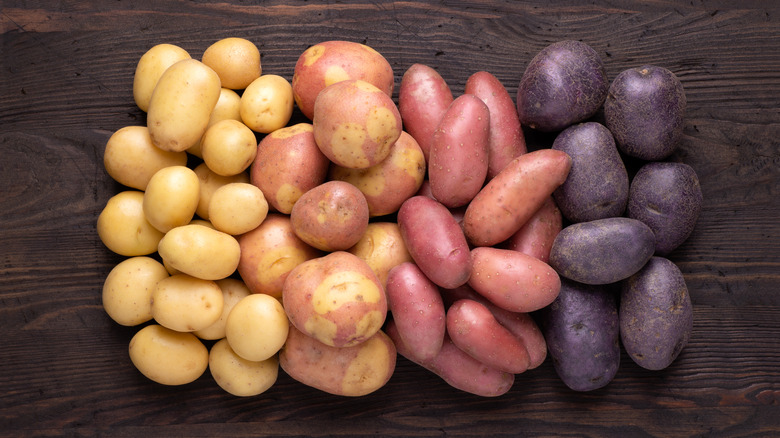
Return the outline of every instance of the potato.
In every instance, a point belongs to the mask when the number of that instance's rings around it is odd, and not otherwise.
[[[628,199],[627,216],[644,222],[655,233],[655,254],[660,255],[667,255],[688,239],[694,228],[702,208],[702,192],[696,172],[687,164],[675,162],[651,162],[645,164],[638,170],[631,183]]]
[[[150,224],[145,215],[143,207],[144,193],[136,190],[129,190],[120,192],[109,199],[98,217],[96,227],[100,240],[109,250],[124,256],[140,256],[152,254],[157,250],[158,243],[162,239],[164,234]]]
[[[563,277],[585,284],[607,284],[619,281],[632,275],[641,269],[654,253],[655,237],[651,229],[641,221],[623,217],[616,217],[583,222],[567,226],[558,234],[551,249],[549,264]]]
[[[295,267],[289,274],[283,285],[282,301],[291,323],[304,333],[329,346],[338,347],[354,346],[369,339],[382,327],[387,315],[387,301],[382,285],[367,263],[353,254],[343,251],[336,251],[315,259],[308,260]]]
[[[573,223],[622,216],[627,205],[629,186],[628,173],[609,130],[598,122],[585,122],[568,127],[559,134],[552,145],[552,149],[562,151],[568,154],[572,160],[571,168],[566,180],[553,193],[554,198],[564,217]]]
[[[226,278],[215,282],[222,292],[223,298],[223,306],[222,313],[217,321],[205,328],[193,331],[198,338],[206,340],[218,340],[225,337],[227,317],[234,306],[243,298],[251,294],[250,290],[241,280],[233,278]]]
[[[366,261],[377,276],[383,286],[386,285],[389,271],[396,266],[413,260],[406,247],[398,225],[394,222],[370,222],[363,235],[357,243],[347,251]]]
[[[339,181],[328,181],[304,193],[294,205],[290,214],[290,218],[293,230],[298,237],[309,245],[324,251],[332,251],[347,250],[358,242],[365,232],[369,221],[369,213],[367,201],[360,190],[347,182]]]
[[[129,356],[134,366],[146,377],[155,382],[165,385],[182,385],[193,382],[204,373],[208,366],[208,351],[204,344],[192,333],[174,331],[156,324],[151,324],[140,329],[132,338],[129,345]]]
[[[170,66],[161,76],[150,99],[147,117],[147,124],[153,143],[161,149],[171,151],[183,151],[198,143],[207,128],[211,113],[219,99],[222,87],[218,75],[209,67],[196,59],[185,59]]]
[[[365,196],[371,217],[384,216],[397,212],[403,202],[415,194],[422,184],[426,174],[426,165],[424,156],[419,146],[412,136],[402,130],[400,137],[391,147],[390,154],[378,164],[365,169],[354,169],[335,165],[331,166],[329,174],[331,180],[345,181],[357,187]]]
[[[170,44],[157,44],[144,53],[139,60],[134,74],[133,83],[133,95],[136,105],[144,112],[148,111],[149,104],[154,89],[162,74],[169,67],[179,61],[191,58],[190,54],[184,49],[176,45]]]
[[[500,245],[501,248],[515,250],[532,256],[546,263],[549,261],[549,257],[553,241],[561,230],[563,226],[563,220],[562,215],[555,202],[554,198],[550,196],[522,227],[507,240]]]
[[[472,265],[471,274],[468,283],[474,290],[501,308],[515,312],[531,312],[542,308],[550,304],[557,297],[560,287],[560,278],[553,268],[536,258],[523,253],[511,250],[488,247],[476,247],[471,252]]]
[[[605,101],[609,84],[603,63],[597,52],[585,43],[573,40],[555,42],[541,50],[528,64],[521,78],[516,97],[519,118],[522,124],[537,130],[548,132],[561,130],[575,123],[583,121],[595,114]]]
[[[208,167],[216,173],[223,176],[232,176],[240,173],[249,168],[254,160],[257,153],[257,142],[254,132],[241,122],[230,119],[217,122],[206,130],[201,142],[201,150],[202,158]]]
[[[474,95],[464,94],[455,99],[443,116],[433,134],[428,165],[428,174],[432,195],[445,206],[452,208],[467,205],[481,189],[485,181],[488,168],[488,154],[490,131],[490,111],[483,101]]]
[[[247,183],[229,183],[217,189],[212,195],[209,205],[209,217],[212,224],[218,230],[236,236],[252,230],[259,226],[267,216],[269,208],[262,191],[254,185]]]
[[[471,273],[471,256],[468,244],[460,226],[447,208],[433,199],[423,196],[414,196],[402,204],[397,216],[397,220],[403,239],[410,254],[417,265],[431,281],[443,288],[454,288],[466,283]]]
[[[209,360],[208,367],[211,374],[217,384],[228,393],[235,396],[246,397],[262,394],[273,386],[277,380],[279,368],[278,358],[274,356],[262,361],[250,361],[242,358],[233,351],[226,339],[221,339],[213,345],[209,353]]]
[[[199,180],[194,171],[185,166],[171,166],[159,170],[150,179],[143,197],[143,205],[144,213],[149,223],[162,232],[167,232],[176,227],[187,224],[192,220],[198,205],[200,193]]]
[[[678,356],[687,344],[692,332],[693,316],[691,299],[683,276],[679,268],[670,260],[660,257],[652,257],[642,269],[622,283],[619,309],[620,333],[623,346],[634,362],[645,369],[658,370],[668,367]]]
[[[219,76],[222,86],[234,90],[242,90],[262,74],[261,57],[258,47],[252,42],[244,38],[228,37],[219,40],[207,47],[202,56],[202,62],[213,69]]]
[[[185,152],[176,152],[164,151],[156,147],[152,142],[148,129],[144,126],[126,126],[114,132],[107,141],[103,155],[104,166],[108,174],[116,181],[128,187],[144,191],[151,177],[160,169],[171,166],[184,166],[187,162],[187,156]]]
[[[351,168],[366,168],[376,165],[388,156],[392,146],[398,139],[402,131],[402,121],[397,108],[391,97],[375,86],[362,80],[347,80],[333,84],[322,90],[316,99],[312,121],[314,132],[315,142],[323,153],[329,160],[338,165]]]
[[[565,181],[571,166],[571,159],[565,152],[548,149],[542,149],[518,156],[482,189],[469,204],[464,214],[463,223],[464,232],[470,243],[476,246],[494,246],[506,240],[519,230],[539,209],[557,187]]]
[[[259,144],[254,162],[251,166],[251,182],[262,190],[266,199],[271,207],[280,213],[289,214],[293,206],[303,193],[325,182],[330,162],[315,143],[312,124],[299,123],[292,126],[281,128],[263,137]]]
[[[251,361],[261,361],[266,360],[277,354],[284,344],[289,332],[289,322],[281,303],[274,297],[264,294],[250,294],[234,305],[226,320],[225,330],[226,338],[231,348],[238,356]]]
[[[103,308],[112,320],[123,326],[134,326],[152,320],[151,303],[151,297],[157,283],[170,275],[162,264],[153,258],[144,256],[127,258],[115,266],[105,279],[102,290],[102,302]]]
[[[214,192],[225,185],[233,183],[250,183],[250,177],[247,172],[243,172],[236,175],[228,176],[219,175],[212,171],[205,162],[197,165],[193,170],[198,178],[199,184],[199,193],[198,204],[195,213],[202,219],[209,220],[209,205]]]
[[[441,349],[446,331],[446,316],[443,301],[438,286],[428,279],[418,266],[410,262],[405,262],[389,270],[386,290],[388,305],[400,337],[408,348],[410,354],[415,361],[425,361],[432,360],[438,354]]]
[[[673,153],[682,134],[686,100],[685,92],[681,83],[674,73],[663,67],[648,65],[625,70],[618,74],[610,85],[608,97],[604,103],[604,111],[605,123],[614,136],[619,149],[627,155],[645,160],[662,160]]]
[[[553,363],[556,372],[566,386],[575,391],[590,391],[606,386],[616,375],[620,362],[619,321],[615,294],[604,286],[583,284],[564,279],[559,296],[551,305],[540,312],[541,325]]]
[[[313,119],[315,101],[319,93],[328,86],[347,79],[359,79],[367,82],[375,86],[388,96],[392,96],[394,85],[394,75],[393,70],[388,61],[377,51],[366,45],[349,41],[332,40],[324,41],[309,47],[300,55],[294,67],[292,85],[295,102],[303,114],[309,119]]]
[[[158,252],[162,259],[175,269],[191,276],[207,280],[218,280],[229,277],[236,271],[240,258],[240,246],[236,238],[226,233],[199,224],[188,224],[171,229],[160,241],[158,247]]]
[[[294,104],[292,89],[290,84],[283,76],[266,74],[259,77],[246,87],[241,96],[240,110],[241,118],[244,124],[256,132],[266,134],[286,126],[292,115]]]
[[[207,130],[216,123],[223,120],[233,120],[241,122],[240,109],[240,103],[241,97],[234,91],[228,88],[222,87],[220,92],[220,96],[215,107],[212,111],[207,126]],[[195,145],[187,149],[187,152],[197,157],[202,158],[202,144],[203,136]]]
[[[472,394],[484,397],[498,397],[508,392],[514,384],[515,378],[514,374],[501,371],[483,364],[453,344],[450,338],[446,336],[439,354],[434,359],[423,362],[416,362],[411,358],[415,357],[399,336],[394,322],[390,321],[386,328],[386,333],[393,341],[399,354],[414,362],[440,377],[453,388]]]
[[[367,395],[376,391],[385,385],[394,373],[397,354],[395,346],[386,334],[379,331],[364,342],[357,345],[339,348],[326,345],[291,326],[287,341],[279,354],[280,367],[292,378],[303,384],[328,393],[340,396],[355,397]]]
[[[489,109],[490,117],[488,165],[487,180],[492,179],[516,157],[527,152],[525,140],[515,103],[502,83],[493,75],[486,71],[479,71],[470,76],[465,85],[464,93],[475,95],[483,101]]]
[[[215,323],[221,316],[224,304],[222,291],[214,281],[200,279],[184,274],[176,274],[158,281],[151,295],[151,310],[153,318],[161,325],[172,330],[183,332],[191,332],[204,329]]]
[[[429,152],[433,133],[448,108],[454,99],[448,84],[436,70],[424,64],[414,63],[403,74],[399,88],[398,101],[399,112],[402,118],[404,128],[418,143],[423,153],[426,163],[429,159]]]
[[[302,262],[322,255],[320,251],[310,246],[297,237],[292,229],[289,217],[281,214],[269,214],[260,226],[238,237],[240,248],[240,255],[238,271],[244,281],[253,293],[263,293],[273,296],[279,300],[282,296],[283,284],[290,271]]]

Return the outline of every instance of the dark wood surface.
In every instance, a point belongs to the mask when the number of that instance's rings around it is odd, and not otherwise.
[[[327,1],[212,2],[202,1],[5,1],[0,4],[0,393],[0,436],[98,435],[107,436],[622,436],[737,436],[766,437],[780,434],[780,103],[780,3],[772,1],[664,1],[542,2],[455,1],[441,2]],[[103,171],[102,152],[109,135],[123,126],[145,124],[145,115],[132,102],[132,78],[138,58],[152,45],[164,42],[181,45],[198,59],[209,43],[228,36],[247,37],[261,48],[264,71],[290,78],[298,55],[311,44],[330,39],[354,40],[375,47],[393,64],[397,85],[404,70],[416,61],[439,69],[457,96],[471,73],[488,69],[514,94],[526,63],[543,47],[562,38],[584,40],[602,54],[610,79],[625,69],[644,64],[664,65],[679,76],[687,92],[688,108],[682,142],[672,159],[692,165],[700,177],[704,198],[703,211],[691,238],[671,256],[684,273],[695,306],[693,335],[688,346],[668,370],[650,372],[635,366],[624,353],[617,377],[606,388],[582,394],[567,389],[558,379],[549,360],[540,368],[518,376],[514,389],[500,398],[481,398],[454,390],[433,375],[401,358],[389,385],[362,398],[335,397],[301,385],[282,373],[275,387],[258,397],[236,398],[220,390],[208,374],[183,387],[164,387],[141,377],[128,359],[127,344],[136,329],[117,326],[101,309],[100,293],[105,275],[122,258],[109,252],[98,239],[94,222],[108,198],[122,188]],[[531,147],[548,147],[553,136],[526,132]]]

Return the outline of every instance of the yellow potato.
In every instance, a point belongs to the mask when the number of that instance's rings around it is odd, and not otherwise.
[[[144,256],[138,256],[126,259],[115,266],[106,277],[102,291],[102,300],[103,308],[112,320],[124,326],[134,326],[152,320],[151,303],[151,296],[158,282],[170,276],[162,264],[153,258]]]
[[[221,93],[221,85],[219,77],[212,69],[196,59],[185,59],[170,66],[161,76],[151,97],[147,115],[147,124],[153,143],[163,150],[176,151],[184,151],[197,143],[207,128],[211,113],[216,105]]]
[[[216,282],[223,294],[223,306],[222,315],[215,323],[204,329],[194,331],[193,333],[201,339],[210,340],[218,340],[225,337],[225,329],[227,317],[231,310],[241,299],[251,294],[251,292],[244,282],[240,280],[232,278],[225,278],[227,279],[217,280]]]
[[[286,126],[292,115],[294,101],[291,84],[284,78],[277,75],[262,75],[253,81],[244,91],[241,98],[240,111],[243,122],[253,131],[261,133],[269,133]]]
[[[282,347],[286,341],[289,329],[289,322],[282,304],[274,297],[264,294],[251,294],[240,301],[235,305],[228,316],[225,329],[227,341],[235,353],[246,360],[257,361],[263,361],[275,355]]]
[[[240,121],[229,119],[217,122],[206,131],[200,144],[202,157],[207,166],[216,173],[223,176],[230,176],[238,174],[249,168],[257,155],[258,143],[254,132]]]
[[[407,249],[400,232],[398,224],[394,222],[371,222],[358,243],[347,251],[367,262],[384,287],[387,282],[388,272],[394,267],[405,262],[412,262],[413,260]]]
[[[232,120],[241,121],[240,112],[240,101],[241,97],[233,90],[222,87],[218,101],[212,112],[207,126],[207,130],[216,123],[223,120]],[[187,152],[202,159],[202,147],[201,145],[203,137],[194,145],[187,149]]]
[[[269,206],[261,190],[252,184],[246,183],[231,183],[221,187],[214,192],[209,203],[209,217],[213,226],[219,230],[235,236],[255,229],[265,220],[269,210]]]
[[[143,199],[143,209],[147,219],[154,227],[163,232],[167,232],[175,227],[187,224],[192,220],[198,205],[200,191],[198,178],[194,171],[185,166],[170,166],[160,170],[153,175],[148,184]]]
[[[187,156],[185,152],[178,152],[164,151],[153,145],[148,129],[144,126],[126,126],[114,132],[107,141],[104,152],[104,166],[107,172],[114,180],[126,186],[140,190],[145,190],[149,180],[160,169],[171,166],[182,166],[187,164]]]
[[[196,166],[193,170],[197,176],[199,181],[200,194],[196,213],[201,219],[209,220],[209,213],[208,211],[211,198],[214,192],[221,187],[230,183],[249,183],[250,179],[248,172],[243,172],[236,175],[228,176],[221,176],[212,171],[205,162]]]
[[[262,361],[250,361],[242,358],[233,351],[226,339],[221,339],[212,346],[209,355],[209,371],[218,385],[227,392],[233,395],[242,397],[258,395],[264,392],[274,385],[278,377],[279,365],[278,358],[274,356]]]
[[[158,245],[164,234],[149,223],[143,209],[144,192],[133,190],[127,190],[119,193],[110,198],[98,217],[97,224],[97,232],[102,242],[109,250],[124,256],[140,256],[152,254],[156,251]]]
[[[262,73],[260,52],[257,46],[252,42],[244,38],[228,37],[214,43],[205,50],[202,57],[202,62],[212,68],[219,76],[223,87],[236,90],[243,90]]]
[[[214,281],[200,279],[184,274],[176,274],[159,281],[153,291],[151,297],[151,309],[152,315],[156,322],[165,327],[180,332],[191,332],[207,328],[216,322],[222,314],[224,304],[222,291]]]
[[[219,280],[228,277],[236,271],[240,257],[240,246],[236,238],[226,233],[202,225],[188,224],[171,229],[160,241],[158,247],[158,252],[162,259],[174,269],[191,276],[206,280]]]
[[[135,367],[145,376],[151,380],[164,385],[182,385],[195,381],[204,373],[208,366],[208,349],[193,333],[178,332],[153,323],[141,329],[132,338],[129,345],[129,356]]]
[[[136,67],[133,83],[133,94],[136,105],[142,110],[147,112],[152,93],[159,79],[165,70],[177,62],[182,60],[191,58],[190,54],[181,47],[171,44],[159,44],[154,46],[142,55]]]

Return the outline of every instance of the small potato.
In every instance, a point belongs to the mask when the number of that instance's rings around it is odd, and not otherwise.
[[[240,109],[240,101],[241,97],[234,91],[230,89],[222,87],[218,101],[212,112],[207,126],[207,130],[216,123],[223,120],[235,120],[241,122]],[[187,152],[197,157],[202,158],[202,146],[203,136],[195,145],[187,149]]]
[[[158,244],[163,237],[164,233],[160,231],[149,223],[144,212],[143,204],[144,198],[144,192],[133,190],[127,190],[112,196],[108,201],[98,217],[96,226],[99,238],[108,249],[118,254],[131,257],[153,254],[157,249]]]
[[[158,148],[153,144],[147,127],[141,126],[127,126],[115,131],[107,141],[104,152],[104,166],[108,174],[119,183],[132,188],[144,191],[151,177],[160,169],[171,166],[184,166],[187,162],[187,156],[185,152],[176,152],[164,151]]]
[[[307,191],[325,182],[330,162],[315,143],[312,124],[299,123],[291,126],[278,129],[267,135],[260,141],[254,162],[251,166],[251,182],[262,190],[270,206],[280,213],[289,214],[296,201]]]
[[[191,58],[190,54],[184,49],[176,45],[163,43],[155,45],[141,56],[135,70],[133,82],[133,94],[135,103],[144,112],[148,111],[148,108],[154,88],[165,70],[172,65],[179,61]]]
[[[209,217],[211,222],[216,229],[235,236],[253,230],[261,224],[268,214],[268,205],[261,190],[252,184],[246,183],[230,183],[221,187],[214,192],[209,203]]]
[[[208,340],[218,340],[225,337],[225,329],[227,317],[234,306],[243,298],[251,294],[250,290],[241,280],[233,278],[226,278],[215,282],[222,292],[223,298],[223,309],[220,318],[214,323],[204,329],[196,330],[193,333],[201,339]]]
[[[454,99],[448,84],[436,70],[426,65],[417,63],[410,66],[403,74],[400,85],[398,99],[399,112],[402,118],[405,130],[417,141],[423,153],[426,162],[428,162],[433,133],[447,110]]]
[[[240,246],[236,238],[226,233],[202,225],[188,224],[172,229],[162,238],[158,246],[158,252],[162,259],[174,269],[197,278],[208,280],[217,280],[229,277],[236,271],[240,258]]]
[[[244,38],[228,37],[219,40],[207,47],[202,56],[202,62],[213,69],[219,76],[222,86],[234,90],[243,90],[262,73],[260,52],[257,46],[252,42]]]
[[[384,332],[379,331],[365,341],[357,345],[338,348],[324,344],[291,326],[288,338],[279,355],[280,366],[291,378],[307,386],[335,395],[351,397],[363,396],[376,391],[385,385],[394,373],[397,356],[397,351],[394,344]]]
[[[200,193],[199,180],[194,171],[185,166],[170,166],[160,170],[153,175],[148,184],[143,199],[143,209],[149,223],[162,232],[167,232],[176,227],[187,224],[192,220],[198,205]]]
[[[301,331],[327,345],[335,347],[346,347],[356,345],[372,337],[382,326],[387,315],[387,302],[384,289],[376,276],[366,262],[350,253],[342,251],[336,251],[321,257],[303,262],[292,270],[284,283],[282,296],[284,308],[292,324]]]
[[[281,303],[274,297],[264,294],[250,294],[236,303],[227,318],[225,328],[226,338],[230,346],[237,355],[247,360],[254,361],[262,361],[271,358],[282,348],[288,335],[289,327],[289,322]]]
[[[356,244],[364,234],[369,222],[369,214],[368,205],[365,197],[359,189],[349,183],[341,181],[328,181],[308,191],[300,197],[293,207],[290,216],[291,224],[296,235],[307,244],[324,251],[333,251],[346,250]]]
[[[161,263],[150,257],[140,256],[125,259],[114,267],[105,279],[102,291],[102,306],[111,319],[123,326],[135,326],[153,319],[151,309],[151,297],[157,283],[170,275]]]
[[[246,397],[262,394],[273,386],[277,380],[279,368],[278,358],[274,356],[262,361],[250,361],[242,358],[233,351],[226,339],[221,339],[213,345],[209,353],[209,370],[216,383],[224,390],[233,396]]]
[[[369,222],[365,232],[358,242],[347,251],[367,262],[384,287],[386,285],[389,271],[401,263],[413,261],[407,249],[396,222]]]
[[[196,336],[191,333],[175,331],[156,324],[152,324],[140,329],[132,338],[129,345],[129,356],[134,366],[145,376],[155,382],[165,385],[182,385],[193,382],[199,378],[208,367],[208,349]]]
[[[548,262],[552,244],[563,226],[563,220],[562,215],[555,202],[554,198],[550,196],[530,219],[514,234],[506,241],[499,246],[502,248],[518,251],[532,256],[546,263]]]
[[[294,104],[292,89],[290,84],[283,76],[266,74],[259,77],[246,87],[241,97],[240,112],[243,123],[255,132],[266,134],[286,126],[292,115]]]
[[[233,183],[250,183],[250,178],[248,172],[242,172],[236,175],[228,176],[219,175],[212,171],[204,162],[196,166],[193,170],[198,178],[199,184],[199,194],[198,205],[195,212],[201,219],[209,220],[209,214],[208,210],[213,193],[222,186]]]
[[[216,173],[223,176],[230,176],[238,174],[249,168],[255,158],[257,151],[257,142],[254,132],[241,122],[236,120],[228,119],[219,122],[208,128],[203,137],[201,144],[201,151],[202,157],[207,166]]]
[[[176,274],[159,281],[151,294],[151,310],[153,318],[161,325],[172,330],[183,332],[191,332],[209,327],[217,321],[222,313],[224,303],[222,292],[217,284],[213,281],[200,279],[184,274]]]

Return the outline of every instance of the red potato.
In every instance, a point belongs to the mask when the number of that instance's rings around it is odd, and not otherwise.
[[[558,208],[553,197],[551,195],[530,219],[514,234],[506,241],[501,244],[500,247],[517,251],[533,256],[544,262],[548,262],[553,241],[558,234],[562,230],[563,222],[562,213]]]
[[[554,301],[560,290],[560,278],[555,270],[549,265],[531,256],[515,251],[489,247],[477,247],[472,250],[472,273],[468,283],[474,290],[501,308],[516,312],[529,312],[541,309]]]
[[[432,195],[445,206],[452,208],[466,205],[480,190],[484,184],[488,168],[488,147],[490,132],[490,112],[484,102],[475,96],[466,94],[455,99],[446,112],[433,134],[428,165],[428,174]]]
[[[527,152],[525,140],[515,103],[504,86],[494,75],[485,71],[480,71],[471,75],[466,82],[464,93],[476,95],[486,104],[490,112],[490,129],[487,180],[492,179],[516,157]]]
[[[385,332],[393,341],[399,354],[437,375],[451,386],[459,390],[483,397],[498,397],[508,392],[514,384],[515,378],[514,374],[501,371],[484,364],[475,359],[456,346],[447,335],[439,353],[432,361],[416,362],[412,359],[413,354],[400,337],[395,323],[391,319],[385,328]]]
[[[415,263],[406,262],[399,265],[390,270],[385,291],[388,299],[388,306],[400,336],[409,348],[415,362],[432,360],[441,350],[446,330],[446,316],[441,294],[437,285],[430,281]]]
[[[482,189],[469,204],[464,216],[463,227],[467,238],[475,246],[493,246],[509,238],[523,226],[566,179],[570,170],[572,161],[570,156],[564,152],[550,149],[542,149],[518,156]]]
[[[430,198],[423,196],[414,196],[403,203],[397,215],[397,221],[404,241],[410,254],[418,266],[432,282],[443,288],[452,288],[465,284],[470,275],[471,265],[470,251],[466,239],[460,226],[451,213],[444,205]]]
[[[427,163],[429,159],[429,153],[433,133],[447,110],[454,99],[449,86],[437,71],[427,65],[419,64],[413,64],[406,71],[401,80],[398,97],[399,109],[406,131],[416,139],[422,150]]]

